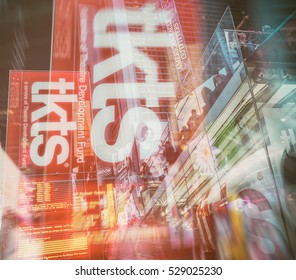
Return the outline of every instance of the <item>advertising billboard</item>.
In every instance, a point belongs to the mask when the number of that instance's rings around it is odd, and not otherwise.
[[[86,231],[96,223],[95,230],[99,229],[100,213],[99,209],[95,214],[89,211],[98,205],[98,192],[95,169],[94,153],[91,147],[90,134],[91,121],[89,77],[87,72],[51,71],[10,71],[10,90],[6,153],[20,172],[5,175],[18,182],[18,190],[5,188],[3,201],[10,201],[12,196],[16,196],[15,205],[7,205],[8,209],[16,211],[18,221],[15,228],[9,235],[14,235],[8,247],[15,252],[14,258],[24,259],[55,258],[83,258],[89,255],[88,241]],[[6,161],[5,167],[8,173],[10,164]]]
[[[193,22],[197,22],[196,4],[186,4],[186,8],[180,1],[106,1],[83,0],[77,1],[55,0],[52,64],[52,70],[64,70],[89,71],[90,79],[93,120],[91,133],[92,147],[97,159],[98,172],[104,173],[103,180],[108,178],[104,171],[109,167],[114,166],[130,157],[133,163],[131,173],[138,174],[142,163],[160,151],[160,144],[168,137],[167,131],[173,134],[179,134],[173,128],[174,124],[170,123],[170,130],[168,120],[173,119],[175,114],[173,106],[176,102],[176,98],[192,91],[192,62],[196,64],[197,56],[197,27],[190,27],[183,32],[182,26],[189,18]],[[59,27],[64,23],[71,31],[69,36],[65,28]],[[117,170],[109,173],[109,179],[113,180]],[[65,6],[70,14],[66,20],[64,17]],[[59,39],[64,32],[65,41],[61,43]],[[66,47],[72,43],[72,49]],[[65,45],[63,49],[60,44]],[[192,10],[188,12],[190,6]]]
[[[20,71],[10,71],[10,85],[9,108],[7,135],[7,152],[21,170],[28,175],[41,175],[45,177],[50,174],[64,174],[69,179],[74,169],[77,168],[83,171],[83,166],[93,155],[90,145],[89,136],[91,121],[89,81],[88,73],[74,72]]]

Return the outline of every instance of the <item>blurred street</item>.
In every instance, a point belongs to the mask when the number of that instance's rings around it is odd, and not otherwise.
[[[126,260],[130,259],[139,260],[153,260],[157,259],[161,260],[174,259],[195,259],[192,244],[182,244],[181,240],[182,236],[178,232],[173,241],[168,228],[162,227],[129,227],[127,228],[121,228],[114,231],[110,234],[104,245],[104,259],[113,260]]]

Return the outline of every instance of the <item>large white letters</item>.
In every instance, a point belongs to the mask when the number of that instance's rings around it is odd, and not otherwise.
[[[76,130],[76,122],[69,122],[67,112],[59,103],[70,103],[77,102],[77,95],[73,94],[66,94],[66,90],[74,90],[74,82],[66,82],[65,79],[59,79],[59,82],[35,82],[32,86],[32,103],[43,103],[44,105],[31,113],[31,121],[35,123],[32,124],[30,135],[35,138],[31,141],[30,152],[31,161],[38,166],[46,166],[50,164],[55,156],[57,147],[60,146],[60,152],[56,155],[57,159],[57,164],[61,164],[65,162],[69,155],[69,144],[67,140],[64,136],[67,136],[69,131]],[[53,113],[55,117],[59,117],[59,121],[40,121],[40,119],[47,116],[48,120]],[[48,132],[56,132],[61,135],[48,136]],[[39,149],[44,144],[44,152],[41,156]],[[42,91],[50,91],[46,94],[42,93]]]
[[[97,157],[106,162],[115,162],[122,161],[131,151],[136,135],[137,127],[144,122],[148,130],[153,131],[153,141],[158,142],[161,138],[161,124],[159,119],[155,112],[150,109],[143,107],[138,107],[130,108],[123,116],[121,122],[117,139],[115,144],[111,145],[106,142],[105,133],[108,125],[115,122],[115,106],[107,106],[107,101],[111,99],[146,99],[146,107],[159,107],[158,98],[174,98],[176,93],[175,83],[171,82],[158,82],[158,63],[147,54],[140,50],[140,48],[158,47],[163,48],[170,47],[167,33],[163,32],[157,32],[159,26],[164,24],[163,17],[161,17],[154,6],[149,4],[141,8],[133,9],[101,9],[94,18],[93,26],[94,30],[94,48],[108,48],[116,50],[118,53],[94,65],[93,70],[93,83],[92,108],[100,110],[94,118],[91,134],[93,148]],[[130,65],[134,65],[145,73],[145,83],[140,83],[132,82],[120,83],[96,84],[103,79]],[[142,32],[129,32],[129,25],[135,25],[142,26]],[[146,149],[145,157],[153,155],[153,147]],[[120,32],[111,32],[107,30],[111,26],[116,26]],[[145,139],[140,145],[145,145]],[[119,152],[123,150],[127,151],[125,153]],[[132,77],[130,81],[135,81]]]

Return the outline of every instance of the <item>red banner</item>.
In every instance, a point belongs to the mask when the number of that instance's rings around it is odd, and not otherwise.
[[[93,154],[89,138],[91,121],[89,80],[88,73],[76,72],[58,72],[10,71],[10,96],[7,135],[7,152],[15,162],[20,169],[26,174],[35,175],[64,174],[70,176],[77,168],[81,172],[85,164],[89,164],[92,160]]]

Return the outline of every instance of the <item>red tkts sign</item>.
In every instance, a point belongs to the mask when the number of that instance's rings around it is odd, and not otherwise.
[[[89,132],[91,123],[89,80],[88,73],[84,72],[57,72],[10,71],[10,95],[9,106],[8,127],[7,152],[19,167],[23,171],[28,174],[71,174],[74,169],[85,163],[87,158],[93,154],[90,147]]]
[[[112,171],[113,165],[130,157],[134,165],[133,171],[137,172],[142,160],[146,159],[158,151],[164,131],[168,121],[166,115],[161,112],[161,107],[167,108],[176,97],[176,84],[168,73],[169,60],[167,50],[171,45],[163,16],[170,18],[170,11],[163,11],[158,4],[147,1],[141,1],[137,4],[132,1],[107,1],[81,0],[76,2],[76,9],[73,1],[57,0],[55,6],[54,21],[52,69],[63,70],[89,71],[90,75],[93,120],[91,130],[92,148],[97,159],[99,172]],[[66,29],[61,29],[62,22],[68,26],[72,36],[65,41],[58,40]],[[64,22],[63,12],[66,8],[73,11],[67,22]],[[76,18],[75,22],[70,19]],[[109,172],[111,178],[113,173]]]

